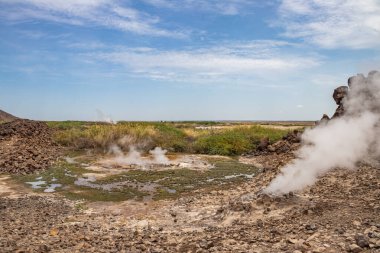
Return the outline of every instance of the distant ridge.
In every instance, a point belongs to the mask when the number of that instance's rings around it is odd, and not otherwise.
[[[0,111],[0,121],[11,121],[16,119],[18,118],[8,113],[1,110]]]

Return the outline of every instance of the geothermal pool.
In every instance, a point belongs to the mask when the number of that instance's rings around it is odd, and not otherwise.
[[[252,165],[242,163],[237,159],[228,157],[187,154],[169,154],[161,148],[156,148],[144,155],[132,148],[127,153],[115,147],[110,153],[104,154],[85,153],[68,156],[60,161],[58,165],[51,169],[36,175],[25,175],[20,180],[32,190],[43,193],[58,193],[70,198],[94,201],[117,201],[131,199],[146,201],[173,198],[189,193],[194,190],[199,190],[210,187],[223,187],[252,179],[258,173],[258,169]]]

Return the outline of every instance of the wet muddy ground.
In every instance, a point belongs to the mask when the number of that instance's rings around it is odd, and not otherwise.
[[[91,201],[119,201],[131,199],[142,201],[165,199],[173,199],[197,189],[206,188],[246,181],[253,178],[258,171],[254,165],[242,163],[237,159],[227,157],[192,155],[168,156],[170,161],[163,164],[120,164],[111,156],[104,156],[89,154],[78,154],[74,156],[67,156],[49,170],[30,175],[18,176],[13,177],[14,183],[19,183],[36,192],[50,193],[55,192],[71,199],[81,199]],[[146,156],[145,160],[150,159]]]

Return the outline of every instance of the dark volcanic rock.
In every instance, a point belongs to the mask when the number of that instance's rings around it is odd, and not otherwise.
[[[44,123],[30,120],[16,120],[14,121],[0,124],[0,172],[19,173],[24,174],[47,168],[56,160],[59,154],[59,147],[53,142],[51,129]]]
[[[330,118],[327,114],[323,114],[323,115],[319,122],[322,123],[320,122],[325,122],[330,120]]]
[[[341,86],[339,87],[334,90],[333,97],[337,105],[341,105],[342,103],[343,98],[347,96],[348,91],[348,87],[346,86]]]
[[[340,105],[339,105],[334,114],[332,118],[334,118],[339,117],[343,115],[345,111],[343,104],[342,104]]]
[[[296,130],[295,130],[291,132],[289,132],[285,137],[284,135],[283,140],[285,140],[289,142],[290,143],[300,143],[301,141],[301,137],[302,133],[300,131]]]
[[[281,140],[269,146],[268,149],[273,152],[280,153],[285,153],[290,151],[291,150],[291,146],[290,145],[287,141],[283,140]]]
[[[369,242],[366,236],[362,234],[356,234],[355,237],[356,244],[362,248],[370,247],[369,246]]]
[[[260,140],[260,144],[258,145],[256,150],[255,153],[257,154],[274,152],[278,154],[283,153],[287,153],[294,150],[300,145],[302,132],[295,130],[290,132],[280,140],[272,144],[269,143],[269,139],[268,138],[264,138]]]
[[[340,86],[334,90],[333,97],[338,107],[335,112],[332,118],[334,118],[339,117],[343,115],[345,111],[344,107],[343,100],[347,95],[349,91],[347,86]]]

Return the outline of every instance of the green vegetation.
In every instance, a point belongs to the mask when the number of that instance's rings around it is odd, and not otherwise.
[[[182,152],[232,156],[241,154],[254,149],[262,137],[268,137],[271,142],[274,142],[285,136],[290,129],[278,129],[245,123],[244,124],[230,123],[206,122],[122,122],[113,124],[90,122],[67,121],[65,122],[48,122],[48,125],[55,129],[55,140],[62,145],[79,149],[106,149],[112,144],[118,143],[122,148],[126,149],[131,145],[137,146],[140,150],[147,151],[157,146],[167,149],[171,152]],[[204,128],[196,128],[201,125]]]
[[[203,136],[197,139],[194,146],[195,151],[199,153],[209,154],[216,155],[239,155],[250,150],[255,149],[256,145],[259,144],[261,139],[265,137],[269,138],[269,142],[274,142],[282,138],[288,131],[261,127],[262,126],[254,126],[250,127],[241,127],[219,132]]]
[[[114,201],[152,199],[157,200],[175,198],[198,189],[217,189],[221,187],[237,187],[235,185],[250,179],[257,173],[257,168],[241,163],[234,157],[248,151],[254,150],[262,138],[268,138],[270,142],[274,142],[286,135],[292,128],[261,126],[253,123],[187,122],[121,122],[114,124],[95,122],[65,121],[67,122],[46,122],[54,131],[54,137],[57,142],[69,148],[65,155],[69,157],[75,157],[75,163],[60,161],[48,170],[34,174],[13,176],[14,180],[23,183],[41,181],[45,182],[40,187],[33,190],[41,192],[53,184],[59,184],[63,186],[55,189],[57,193],[71,199],[90,201]],[[193,170],[189,168],[169,168],[165,170],[130,170],[120,171],[120,174],[101,174],[96,181],[87,178],[102,172],[92,170],[85,164],[93,164],[99,157],[99,151],[107,150],[113,144],[118,144],[121,148],[126,150],[132,145],[136,146],[140,151],[148,151],[158,146],[173,152],[181,152],[229,156],[231,157],[207,157],[208,162],[214,165],[212,169],[198,170]],[[86,208],[80,204],[76,208],[81,209]],[[75,181],[81,178],[80,184]],[[90,148],[94,152],[86,152]]]

